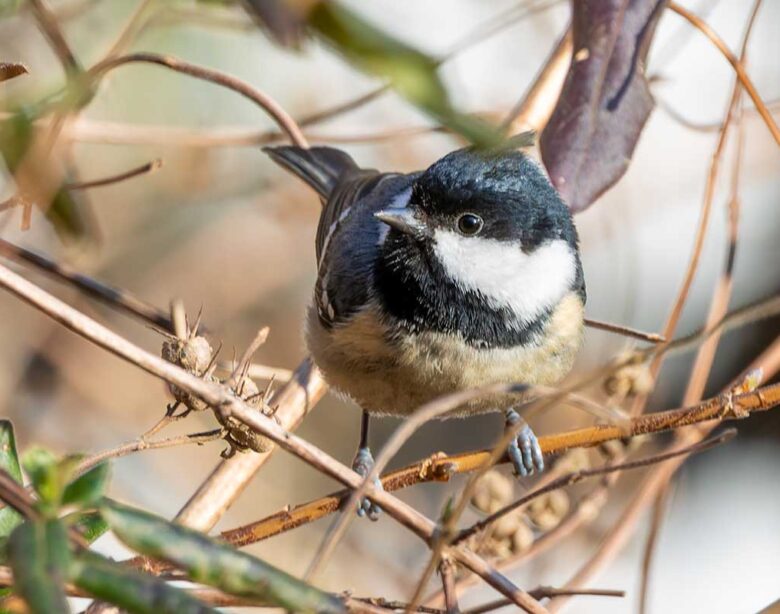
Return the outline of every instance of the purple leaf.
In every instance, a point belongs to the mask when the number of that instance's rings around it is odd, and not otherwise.
[[[644,64],[655,27],[667,0],[576,0],[573,4],[573,58],[558,103],[540,139],[542,157],[552,181],[574,212],[585,209],[620,178],[626,170],[641,132],[654,104],[644,72]]]
[[[8,63],[0,62],[0,82],[12,79],[13,78],[28,73],[27,69],[24,65],[17,63]]]

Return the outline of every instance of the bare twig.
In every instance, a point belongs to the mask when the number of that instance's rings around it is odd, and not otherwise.
[[[445,598],[445,606],[446,614],[460,614],[460,610],[455,589],[453,563],[448,559],[443,559],[439,566],[439,571],[442,583],[442,588]]]
[[[161,168],[163,163],[161,159],[155,159],[155,160],[121,173],[97,179],[75,183],[65,183],[62,188],[69,190],[83,190],[115,184],[142,175],[151,173]]]
[[[528,90],[503,121],[503,125],[509,134],[531,129],[539,133],[548,122],[559,96],[571,59],[573,42],[570,26],[558,42]]]
[[[609,464],[602,467],[571,472],[547,484],[528,493],[519,499],[493,513],[463,530],[453,539],[453,543],[459,543],[469,538],[476,533],[485,529],[507,514],[526,505],[538,497],[551,492],[577,483],[585,479],[604,475],[615,472],[644,468],[683,455],[689,455],[701,452],[726,442],[736,435],[736,429],[730,429],[719,436],[664,453],[656,454],[644,459],[616,464]]]
[[[55,16],[43,0],[30,0],[30,4],[38,24],[60,60],[66,72],[80,72],[81,68],[79,63],[69,46],[58,24]]]
[[[675,3],[669,3],[669,9],[681,16],[702,32],[717,48],[734,69],[740,82],[751,99],[777,144],[780,145],[780,131],[771,114],[761,98],[739,59],[733,54],[719,35],[705,22],[685,8]]]
[[[100,463],[110,459],[122,457],[137,452],[194,444],[200,445],[220,439],[222,434],[222,429],[215,430],[172,437],[160,440],[149,440],[141,438],[128,442],[107,450],[94,454],[83,459],[76,468],[76,473],[82,474]]]
[[[650,527],[645,544],[642,562],[641,577],[639,597],[639,614],[646,614],[648,607],[650,579],[652,567],[653,558],[656,551],[658,536],[667,510],[672,485],[668,484],[665,488],[661,490],[654,503]]]
[[[237,92],[255,103],[266,111],[287,134],[293,143],[306,148],[308,144],[299,126],[293,119],[274,99],[245,82],[237,78],[215,70],[193,64],[174,57],[152,53],[135,53],[123,56],[108,58],[94,66],[88,72],[89,78],[96,81],[107,72],[121,66],[133,63],[147,63],[161,66],[203,80],[217,84]]]
[[[72,285],[87,295],[161,329],[174,333],[173,326],[168,313],[134,296],[126,290],[113,287],[77,271],[62,263],[58,263],[42,255],[0,239],[0,254],[21,263],[29,265],[55,279]]]
[[[728,419],[729,403],[741,402],[742,394],[731,397],[720,395],[693,406],[635,417],[624,427],[599,425],[553,435],[539,437],[539,444],[545,455],[555,454],[577,447],[591,447],[608,441],[674,429],[711,420]],[[223,532],[220,537],[235,545],[244,546],[314,521],[338,510],[340,503],[348,491],[340,491],[324,497],[277,513],[257,522]],[[390,492],[428,481],[447,481],[454,475],[473,472],[486,466],[490,457],[489,449],[449,456],[439,454],[390,473],[381,479],[384,490]],[[780,386],[769,386],[745,395],[757,395],[770,402],[775,395],[780,403]],[[752,402],[745,409],[750,412],[758,409]],[[505,456],[500,462],[509,462]]]
[[[591,328],[613,333],[627,337],[655,344],[660,343],[664,343],[666,340],[664,336],[656,333],[649,333],[625,326],[608,322],[601,321],[590,318],[585,318],[585,325]]]
[[[168,362],[140,348],[0,265],[0,285],[68,328],[99,346],[147,372],[198,396],[214,408],[224,419],[234,417],[327,475],[354,489],[360,487],[363,480],[359,475],[319,449],[284,429],[272,419],[257,411],[221,385],[203,380]],[[463,549],[451,550],[451,555],[519,606],[530,612],[544,612],[538,603],[475,554]],[[435,533],[436,525],[413,508],[373,485],[369,485],[366,494],[374,500],[392,517],[427,542]],[[216,518],[224,509],[225,496],[221,495]],[[219,487],[225,490],[225,484],[219,481]],[[301,368],[310,367],[305,361]],[[228,495],[227,500],[232,501],[233,495]]]

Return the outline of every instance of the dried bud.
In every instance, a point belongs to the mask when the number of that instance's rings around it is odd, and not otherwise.
[[[250,450],[260,453],[268,452],[273,446],[273,442],[266,437],[256,432],[249,426],[232,417],[221,419],[217,413],[218,420],[227,431],[225,438],[233,450],[242,451]],[[245,375],[236,385],[232,392],[250,405],[262,412],[262,405],[263,397],[254,381]]]
[[[515,554],[524,552],[530,548],[533,544],[535,539],[534,533],[530,526],[525,522],[521,522],[512,537],[512,549]]]
[[[515,510],[502,516],[492,524],[492,535],[498,538],[506,538],[511,536],[516,532],[523,521],[523,512],[520,510]]]
[[[583,448],[576,448],[569,451],[555,463],[556,469],[563,473],[568,473],[581,471],[590,468],[591,464],[589,451]]]
[[[194,375],[208,381],[217,381],[207,372],[213,361],[213,350],[204,336],[191,336],[185,339],[171,337],[163,341],[161,355],[165,360],[182,368]],[[209,405],[196,396],[170,383],[168,387],[175,400],[194,412],[207,409]]]
[[[640,395],[645,395],[652,391],[653,383],[653,379],[646,361],[633,361],[619,369],[613,374],[606,378],[603,385],[605,391],[608,395],[623,398]]]
[[[488,514],[493,513],[511,502],[513,498],[514,485],[513,481],[501,473],[495,470],[491,470],[481,477],[476,486],[471,502],[474,507],[480,511]]]
[[[170,338],[164,341],[162,347],[162,357],[166,360],[181,367],[190,373],[199,377],[203,375],[210,366],[213,359],[213,350],[205,337],[199,336],[193,336],[186,339]]]
[[[540,530],[547,531],[555,527],[561,522],[568,512],[570,507],[570,503],[568,495],[563,490],[556,490],[541,496],[533,500],[530,504],[527,511],[528,517]]]

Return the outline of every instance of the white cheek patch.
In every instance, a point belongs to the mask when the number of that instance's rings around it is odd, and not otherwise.
[[[434,251],[450,278],[464,289],[480,293],[496,307],[509,308],[521,322],[531,322],[547,309],[555,305],[570,288],[576,273],[575,257],[570,246],[564,240],[556,240],[545,244],[528,254],[524,253],[518,244],[477,237],[466,237],[451,231],[438,230],[434,236],[435,240]]]

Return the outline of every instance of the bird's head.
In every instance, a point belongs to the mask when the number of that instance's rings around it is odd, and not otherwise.
[[[450,153],[422,173],[414,182],[407,203],[378,212],[375,216],[389,227],[382,247],[385,257],[408,276],[440,278],[466,292],[476,294],[495,308],[507,309],[521,322],[530,322],[552,307],[568,292],[582,284],[577,235],[569,209],[534,161],[519,151],[502,150],[485,152],[467,148]]]

